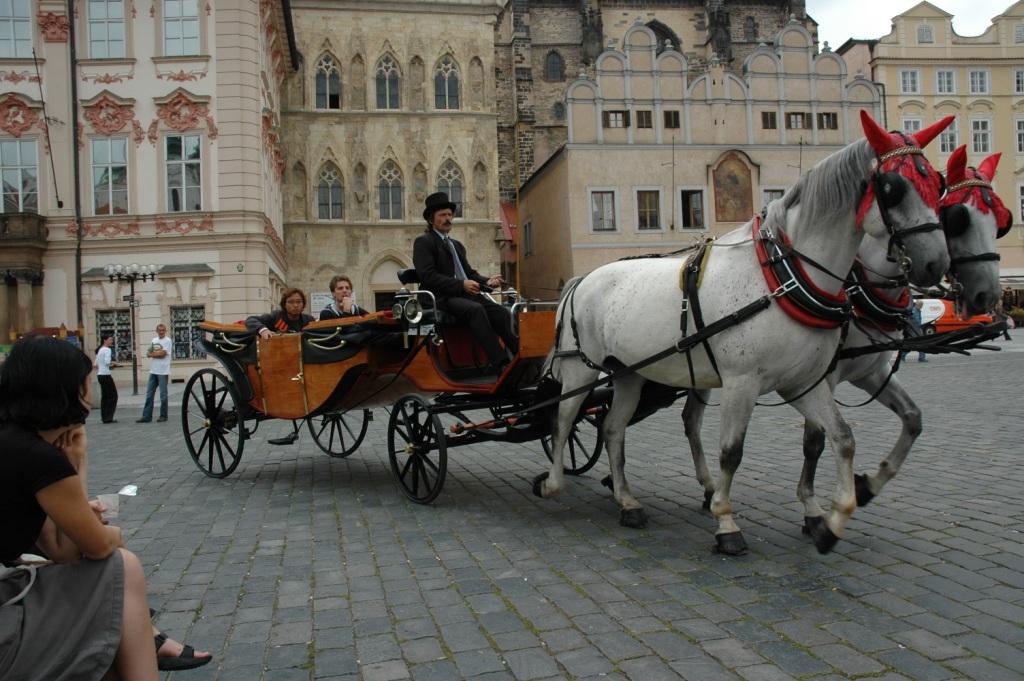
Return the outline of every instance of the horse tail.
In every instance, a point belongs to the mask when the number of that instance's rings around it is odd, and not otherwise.
[[[545,360],[542,366],[541,376],[546,376],[553,375],[553,366],[555,355],[558,350],[563,323],[566,299],[568,295],[572,294],[585,276],[578,276],[569,279],[563,287],[559,297],[559,303],[556,314],[556,330],[554,343]]]

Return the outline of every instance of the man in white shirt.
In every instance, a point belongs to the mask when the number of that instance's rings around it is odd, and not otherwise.
[[[116,365],[112,357],[113,336],[109,334],[102,338],[100,349],[98,348],[95,363],[99,383],[101,390],[101,419],[103,423],[115,423],[114,415],[118,399],[117,389],[111,374],[111,368]]]
[[[166,334],[166,326],[161,323],[156,328],[157,336],[152,339],[146,356],[151,358],[150,373],[147,385],[146,397],[142,416],[136,423],[147,423],[152,421],[155,393],[158,385],[160,389],[160,415],[157,421],[167,421],[168,415],[168,384],[170,371],[172,344],[171,340]]]

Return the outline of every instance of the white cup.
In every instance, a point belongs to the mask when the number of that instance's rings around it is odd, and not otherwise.
[[[103,514],[103,518],[107,521],[118,518],[119,506],[119,495],[115,493],[113,494],[101,494],[97,496],[98,501],[107,509]]]

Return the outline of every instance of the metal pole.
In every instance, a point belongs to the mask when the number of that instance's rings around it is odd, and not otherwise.
[[[130,298],[129,302],[130,308],[130,330],[132,342],[132,366],[133,388],[133,395],[138,395],[138,361],[137,352],[138,346],[136,332],[136,316],[135,293],[135,277],[131,275],[128,279],[130,286]]]

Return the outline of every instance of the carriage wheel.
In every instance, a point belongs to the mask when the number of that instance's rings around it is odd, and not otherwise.
[[[409,395],[400,399],[393,407],[388,426],[388,447],[391,466],[404,494],[414,502],[422,504],[430,503],[439,495],[445,480],[447,463],[446,438],[437,415],[431,413],[428,401],[417,395]]]
[[[583,419],[574,423],[569,437],[567,441],[568,459],[563,455],[563,469],[566,474],[580,475],[590,470],[598,461],[602,452],[603,436],[601,432],[602,412],[594,414],[585,414]],[[552,461],[552,437],[548,435],[541,438],[541,444],[549,461]]]
[[[306,419],[309,431],[317,445],[327,454],[332,457],[343,458],[355,452],[365,437],[369,423],[372,419],[372,413],[369,409],[354,412],[328,413]]]
[[[237,390],[228,378],[215,369],[206,368],[195,373],[189,380],[185,388],[182,407],[182,428],[188,450],[197,467],[209,477],[224,478],[234,471],[240,460],[247,434],[240,410],[241,404]]]

